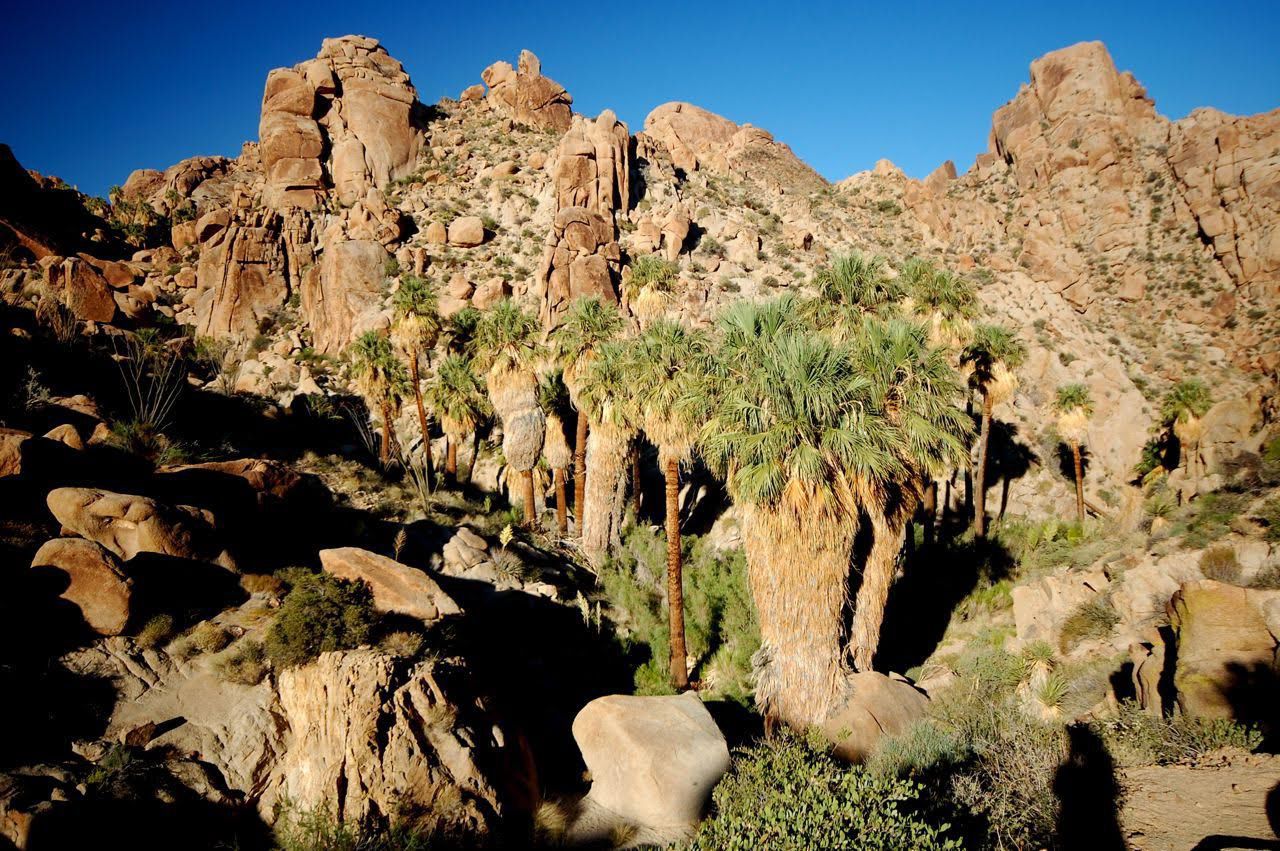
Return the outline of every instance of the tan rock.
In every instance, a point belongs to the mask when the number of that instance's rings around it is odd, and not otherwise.
[[[461,609],[425,572],[399,563],[391,559],[354,547],[320,550],[321,564],[327,572],[340,578],[367,582],[372,589],[375,606],[381,611],[405,615],[431,623],[444,617],[461,613]]]
[[[883,736],[901,734],[926,714],[929,698],[904,681],[891,678],[878,672],[869,671],[850,674],[850,698],[822,724],[822,732],[832,744],[837,755],[852,762],[861,762],[873,754]]]
[[[0,477],[14,476],[21,473],[23,466],[23,445],[33,437],[29,432],[5,428],[0,428]]]
[[[45,439],[61,443],[73,449],[80,450],[84,448],[83,442],[79,434],[72,425],[65,423],[52,429],[44,435]]]
[[[88,488],[65,487],[52,490],[45,499],[50,511],[64,528],[101,545],[126,561],[141,552],[157,553],[190,559],[227,561],[214,532],[212,516],[207,512],[187,506],[167,506],[146,497],[122,494]]]
[[[451,246],[468,248],[481,245],[485,240],[485,230],[482,220],[477,216],[464,216],[454,219],[448,226],[448,242]]]
[[[438,221],[432,221],[427,226],[424,233],[425,240],[428,244],[443,245],[447,243],[448,239],[447,229],[443,223]]]
[[[501,278],[494,278],[477,288],[471,299],[472,305],[478,309],[484,310],[493,306],[510,295],[510,288],[505,280]]]
[[[37,552],[31,564],[32,569],[53,569],[66,575],[69,583],[59,596],[78,607],[87,625],[100,635],[120,635],[129,622],[132,581],[127,577],[115,555],[99,544],[84,539],[55,539],[44,544]]]
[[[388,253],[380,243],[368,240],[348,240],[327,246],[319,267],[313,268],[303,281],[302,294],[302,309],[312,329],[316,350],[328,354],[337,354],[361,332],[377,326],[383,320],[378,313]]]
[[[481,76],[488,88],[488,102],[512,117],[516,122],[538,128],[563,132],[569,128],[572,118],[572,99],[564,87],[541,74],[540,62],[531,51],[522,50],[516,70],[508,62],[499,62],[487,67]]]

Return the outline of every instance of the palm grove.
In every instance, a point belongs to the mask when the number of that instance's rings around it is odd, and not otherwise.
[[[368,331],[349,350],[353,376],[381,425],[380,451],[385,463],[416,451],[430,471],[430,442],[422,439],[437,422],[446,439],[443,472],[435,481],[457,482],[459,450],[493,417],[501,428],[506,484],[528,530],[539,529],[538,495],[554,491],[557,534],[577,541],[587,560],[599,566],[618,548],[643,441],[654,446],[664,483],[671,685],[689,686],[682,609],[681,490],[695,457],[721,478],[742,519],[750,588],[759,618],[762,643],[757,660],[756,702],[766,716],[802,729],[821,722],[845,700],[849,670],[871,670],[899,560],[915,519],[925,520],[927,541],[937,507],[937,480],[970,471],[976,484],[974,531],[985,533],[984,489],[988,438],[994,407],[1010,396],[1025,351],[1011,330],[980,322],[973,284],[963,277],[913,258],[894,273],[883,260],[856,254],[835,259],[815,275],[811,299],[788,295],[761,303],[738,302],[708,327],[691,328],[675,318],[668,297],[677,269],[658,257],[639,258],[623,309],[592,297],[575,300],[551,329],[509,299],[482,313],[470,308],[441,320],[430,285],[404,275],[393,297],[395,317],[389,336]],[[406,449],[394,432],[394,414],[402,400],[414,402],[419,435]],[[870,547],[855,552],[855,537],[869,529]],[[1075,448],[1083,438],[1076,430],[1068,437]],[[977,399],[979,428],[970,412]]]

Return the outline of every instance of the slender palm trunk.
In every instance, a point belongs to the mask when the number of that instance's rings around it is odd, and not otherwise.
[[[477,465],[479,452],[481,441],[481,437],[478,429],[473,435],[473,452],[471,462],[468,471],[467,483],[469,484],[473,481],[475,469]]]
[[[855,599],[855,610],[850,642],[850,651],[855,669],[862,672],[871,670],[878,647],[890,590],[896,571],[896,561],[905,539],[906,519],[911,512],[897,507],[886,512],[869,511],[873,532],[873,541],[864,567],[862,581]]]
[[[937,511],[938,485],[936,480],[930,480],[925,489],[923,504],[923,549],[931,548],[935,540],[935,527]]]
[[[813,512],[748,507],[744,519],[744,541],[748,564],[748,577],[759,618],[762,641],[755,698],[769,722],[782,721],[801,732],[824,721],[831,712],[843,704],[847,694],[847,670],[842,639],[850,556],[856,525]]]
[[[446,453],[445,472],[446,476],[451,483],[456,485],[457,481],[457,451],[458,447],[456,438],[450,435],[446,435]]]
[[[385,468],[389,463],[393,446],[395,442],[394,426],[392,422],[391,407],[389,402],[384,400],[381,407],[383,431],[379,460]]]
[[[632,453],[631,464],[631,471],[633,506],[636,522],[639,523],[641,509],[642,495],[642,477],[640,453],[640,447],[637,445]]]
[[[986,530],[985,506],[986,502],[986,471],[991,421],[993,406],[990,394],[984,391],[983,396],[981,425],[976,464],[974,472],[975,494],[974,528],[977,536],[985,536]]]
[[[429,490],[434,485],[434,475],[432,451],[428,421],[422,397],[420,386],[420,376],[418,360],[416,354],[410,357],[411,375],[418,417],[422,436],[424,463]]]
[[[555,489],[556,503],[557,528],[560,535],[564,536],[568,534],[568,518],[566,484],[568,470],[558,468],[553,471]]]
[[[574,494],[575,504],[574,509],[575,527],[577,534],[581,537],[584,525],[587,483],[587,468],[586,464],[589,426],[588,415],[580,409],[577,416],[574,455]]]
[[[533,470],[525,470],[520,472],[523,503],[524,522],[528,529],[538,529],[538,522],[536,508],[533,474]]]
[[[1188,446],[1190,453],[1188,460],[1188,466],[1193,472],[1192,476],[1193,480],[1193,495],[1198,497],[1201,473],[1201,466],[1199,454],[1199,440]]]
[[[667,541],[667,571],[670,637],[670,671],[673,685],[678,689],[685,689],[688,685],[687,652],[685,634],[682,575],[681,537],[679,511],[679,461],[675,458],[667,458],[665,462],[665,529]]]
[[[1073,456],[1076,491],[1077,521],[1083,524],[1085,517],[1083,482],[1083,469],[1081,449],[1078,442],[1072,441],[1070,445]]]

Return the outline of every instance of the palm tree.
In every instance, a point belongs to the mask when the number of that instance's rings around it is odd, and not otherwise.
[[[889,593],[909,522],[920,504],[925,483],[966,458],[971,423],[957,404],[962,394],[961,380],[949,361],[949,350],[929,344],[930,327],[908,320],[867,317],[852,344],[855,369],[867,383],[870,416],[858,425],[862,428],[888,428],[890,434],[879,442],[898,456],[901,472],[893,476],[857,474],[854,490],[874,532],[855,602],[850,651],[856,670],[870,670],[877,650]]]
[[[434,477],[428,416],[424,404],[421,390],[419,360],[424,353],[428,358],[440,335],[442,323],[437,310],[437,298],[427,281],[419,277],[407,275],[402,278],[392,299],[393,319],[391,334],[392,341],[409,362],[410,378],[416,405],[423,445],[427,482],[432,482]]]
[[[1188,470],[1193,478],[1193,493],[1198,492],[1201,472],[1200,443],[1203,433],[1202,418],[1213,404],[1212,393],[1202,381],[1195,379],[1186,379],[1177,384],[1167,392],[1162,402],[1161,413],[1163,425],[1171,429],[1186,457]]]
[[[552,343],[556,360],[562,368],[564,381],[577,412],[574,449],[574,514],[578,535],[582,533],[585,515],[587,480],[587,453],[589,416],[579,400],[580,378],[599,345],[616,338],[623,328],[623,318],[615,306],[603,302],[597,297],[580,297],[572,302],[553,335]]]
[[[985,481],[991,421],[994,407],[1004,401],[1016,390],[1018,383],[1015,371],[1025,361],[1026,349],[1013,331],[1003,326],[991,324],[979,324],[973,330],[972,340],[962,351],[961,363],[970,368],[968,382],[970,387],[982,396],[982,409],[980,433],[974,475],[976,497],[975,502],[974,527],[976,535],[984,537],[986,528],[985,505],[986,485]]]
[[[457,483],[457,461],[458,447],[468,434],[474,433],[490,412],[483,384],[473,371],[467,358],[458,354],[449,354],[441,361],[433,378],[427,382],[426,401],[439,417],[447,440],[445,474],[452,483]]]
[[[475,330],[474,342],[479,366],[483,369],[492,405],[503,423],[503,450],[509,467],[520,474],[525,523],[530,529],[537,526],[533,471],[540,456],[545,434],[545,416],[538,404],[536,366],[542,355],[539,326],[534,315],[521,310],[512,300],[504,300],[481,316]]]
[[[671,291],[678,274],[678,265],[657,255],[647,255],[636,258],[632,264],[624,293],[631,311],[643,327],[664,313],[671,299]]]
[[[936,268],[933,264],[918,258],[912,258],[905,263],[900,277],[910,306],[910,311],[930,325],[930,341],[937,346],[962,347],[972,334],[971,321],[977,316],[979,307],[975,288],[969,280],[949,270]]]
[[[1055,407],[1059,415],[1058,422],[1059,434],[1068,444],[1072,452],[1076,490],[1077,521],[1083,524],[1085,515],[1083,488],[1083,467],[1081,451],[1081,444],[1086,438],[1089,419],[1093,412],[1093,403],[1089,389],[1085,384],[1074,383],[1058,387],[1055,403]]]
[[[408,378],[404,365],[396,355],[389,339],[384,333],[374,330],[362,333],[349,348],[348,353],[352,366],[352,373],[361,392],[369,403],[378,405],[382,417],[383,435],[379,452],[379,459],[384,467],[390,462],[392,448],[395,443],[394,426],[392,416],[403,394],[407,390]]]
[[[888,447],[890,430],[871,415],[867,380],[858,374],[849,349],[801,326],[792,299],[785,298],[759,305],[741,302],[720,318],[717,342],[708,372],[711,381],[700,444],[705,459],[725,479],[731,499],[742,509],[749,581],[758,612],[762,638],[756,696],[766,715],[802,730],[821,722],[844,701],[847,689],[843,636],[851,552],[858,525],[859,507],[855,489],[857,479],[886,480],[904,472],[899,455]]]
[[[555,370],[543,376],[539,384],[539,403],[546,415],[546,433],[543,446],[543,455],[553,472],[556,501],[557,529],[562,536],[568,534],[568,521],[566,480],[574,459],[573,451],[565,435],[565,424],[572,413],[572,404],[560,370]]]
[[[665,481],[665,532],[667,540],[667,566],[670,637],[670,670],[673,683],[678,690],[688,687],[687,655],[684,624],[680,514],[679,509],[680,465],[688,459],[697,437],[697,427],[692,408],[699,403],[702,386],[699,373],[690,366],[705,359],[705,342],[702,335],[668,319],[657,319],[638,337],[633,363],[638,408],[645,434],[657,447]]]
[[[905,295],[902,279],[888,276],[883,258],[854,252],[847,255],[838,256],[829,264],[816,271],[813,280],[817,290],[817,298],[809,303],[808,312],[820,328],[834,328],[838,333],[848,322],[856,327],[858,319],[862,314],[892,312]]]
[[[618,544],[624,476],[627,472],[630,447],[638,429],[639,418],[634,399],[634,343],[629,340],[614,340],[595,345],[591,357],[577,373],[576,379],[579,410],[588,413],[590,424],[586,459],[590,474],[586,480],[585,505],[581,527],[583,550],[593,563],[601,563],[611,544]]]

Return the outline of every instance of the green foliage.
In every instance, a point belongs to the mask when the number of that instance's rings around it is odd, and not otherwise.
[[[232,642],[232,634],[225,628],[211,622],[204,622],[195,627],[192,631],[178,642],[173,650],[173,654],[184,660],[202,654],[218,653]]]
[[[394,823],[387,828],[367,827],[341,821],[327,808],[301,809],[287,804],[279,813],[274,829],[275,847],[280,851],[427,851],[437,845],[435,836],[421,828],[403,823]]]
[[[949,824],[931,825],[919,814],[923,807],[921,784],[840,764],[829,755],[786,734],[774,741],[738,751],[731,771],[713,792],[714,812],[701,826],[692,846],[700,851],[725,851],[849,849],[896,851],[900,849],[960,849],[960,841],[949,837]]]
[[[698,660],[693,677],[702,680],[706,692],[748,705],[752,691],[751,658],[759,646],[759,630],[747,583],[745,556],[740,550],[719,554],[695,536],[682,538],[687,651]],[[671,694],[667,661],[669,638],[665,597],[665,537],[646,527],[633,527],[626,535],[621,552],[601,570],[600,581],[609,616],[627,647],[647,649],[647,659],[635,672],[637,691],[647,694]]]
[[[1107,637],[1121,619],[1108,595],[1098,595],[1079,605],[1066,619],[1062,625],[1059,640],[1059,646],[1063,653],[1068,653],[1081,642],[1090,639]]]
[[[366,583],[339,579],[328,574],[294,575],[296,582],[285,599],[267,636],[266,651],[273,662],[280,667],[300,665],[315,659],[322,652],[357,647],[368,641],[376,619],[372,603],[372,592]]]
[[[972,339],[961,353],[961,363],[971,365],[970,385],[979,390],[989,386],[994,379],[996,367],[1001,365],[1010,370],[1017,369],[1025,361],[1026,348],[1013,330],[1001,325],[985,323],[974,325]]]
[[[1161,415],[1163,424],[1167,426],[1204,416],[1212,405],[1213,401],[1211,391],[1205,383],[1197,379],[1186,379],[1179,382],[1166,393],[1161,405]]]
[[[1183,540],[1184,546],[1195,549],[1204,548],[1228,533],[1233,521],[1246,510],[1252,498],[1250,494],[1221,490],[1202,495],[1189,505],[1184,516],[1187,518],[1187,530]]]
[[[361,334],[346,350],[351,363],[352,372],[362,392],[373,402],[393,401],[409,392],[409,374],[404,364],[397,355],[387,334],[371,329]]]
[[[1213,751],[1226,748],[1255,752],[1262,744],[1263,735],[1255,728],[1227,719],[1199,719],[1180,715],[1168,718],[1144,712],[1137,704],[1126,702],[1114,718],[1093,722],[1091,726],[1103,740],[1109,753],[1119,762],[1126,765],[1170,764],[1198,759]]]
[[[512,300],[507,299],[482,314],[476,326],[473,340],[477,367],[482,371],[496,369],[500,371],[530,369],[543,354],[540,339],[541,330],[536,317],[532,314],[524,311]]]
[[[652,254],[642,256],[635,259],[631,267],[630,287],[633,294],[646,286],[659,291],[670,291],[678,273],[678,266],[657,255]]]
[[[1056,392],[1055,406],[1058,411],[1063,413],[1079,409],[1087,415],[1093,415],[1094,405],[1090,391],[1086,385],[1079,383],[1061,385]]]
[[[1265,538],[1269,541],[1280,541],[1280,497],[1273,497],[1262,504],[1256,516],[1266,527]]]

